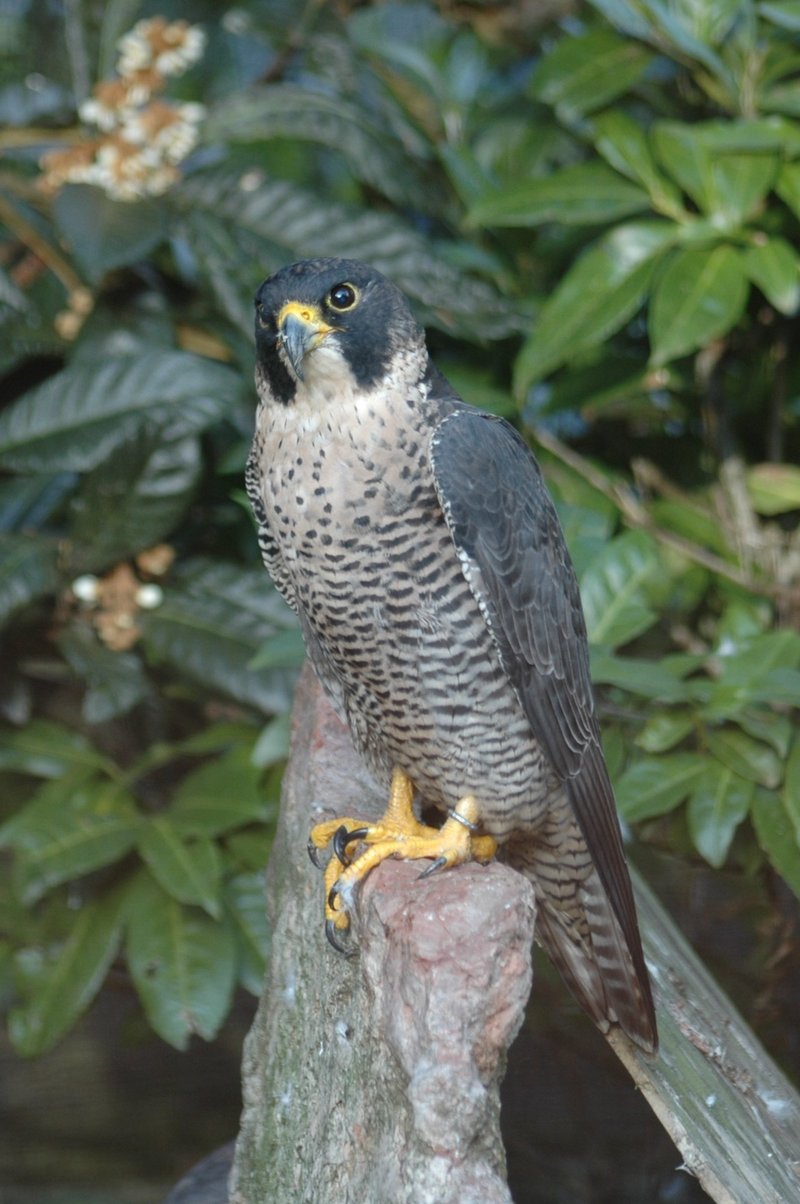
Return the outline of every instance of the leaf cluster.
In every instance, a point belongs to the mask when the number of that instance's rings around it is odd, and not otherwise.
[[[257,994],[262,980],[267,939],[263,902],[263,865],[269,846],[269,821],[275,816],[277,778],[265,789],[252,726],[217,723],[182,741],[155,745],[123,769],[78,732],[48,719],[34,719],[24,728],[5,734],[0,742],[0,766],[5,776],[24,776],[39,783],[19,810],[0,827],[0,846],[14,851],[13,891],[4,903],[4,926],[24,940],[14,959],[13,978],[19,998],[10,1013],[10,1035],[20,1053],[45,1052],[67,1031],[91,1001],[115,960],[122,955],[151,1025],[163,1039],[182,1049],[194,1033],[211,1040],[225,1017],[237,982]],[[190,764],[171,791],[168,805],[157,810],[142,806],[142,782],[179,761]],[[286,730],[278,735],[277,756],[283,756]]]
[[[122,203],[89,184],[67,183],[51,198],[38,187],[42,153],[81,142],[78,106],[96,80],[112,75],[115,41],[141,13],[129,1],[68,7],[52,45],[17,19],[15,79],[0,80],[0,328],[0,551],[2,839],[12,871],[1,898],[1,966],[15,1044],[29,1054],[49,1047],[76,1019],[110,972],[126,969],[157,1032],[175,1044],[217,1031],[237,980],[255,989],[265,946],[257,874],[268,840],[300,636],[260,565],[241,480],[252,424],[251,297],[264,275],[290,261],[320,254],[370,260],[406,291],[428,331],[437,362],[467,399],[513,418],[534,433],[580,575],[608,746],[623,813],[651,841],[753,873],[769,864],[800,895],[800,750],[793,723],[800,702],[799,371],[789,334],[800,304],[800,93],[796,3],[594,0],[576,18],[505,41],[467,7],[456,24],[422,3],[337,7],[246,2],[231,10],[170,5],[170,14],[203,21],[208,52],[174,87],[175,98],[205,105],[200,142],[165,195]]]
[[[655,844],[702,857],[713,868],[732,862],[753,873],[764,855],[800,898],[800,868],[796,712],[800,699],[800,632],[775,624],[774,604],[742,587],[736,580],[734,552],[717,528],[712,545],[721,555],[697,558],[703,532],[713,531],[713,514],[697,498],[671,501],[666,515],[655,505],[650,515],[624,490],[611,491],[595,466],[573,455],[551,464],[551,476],[578,571],[592,654],[592,674],[605,714],[606,751],[616,783],[620,813]],[[631,529],[619,531],[620,520],[627,517]],[[559,441],[548,440],[559,453]]]

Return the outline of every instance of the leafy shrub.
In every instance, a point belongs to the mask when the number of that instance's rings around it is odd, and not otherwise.
[[[18,71],[0,89],[6,156],[0,183],[0,368],[5,375],[0,426],[0,609],[4,641],[1,840],[14,856],[1,910],[12,1039],[27,1054],[49,1047],[75,1020],[122,956],[156,1032],[176,1044],[217,1031],[236,980],[256,991],[265,944],[259,886],[286,742],[286,714],[301,647],[292,621],[259,565],[241,478],[252,422],[251,296],[263,275],[296,258],[335,253],[369,259],[408,292],[450,379],[473,402],[518,417],[534,431],[580,575],[622,813],[648,836],[718,865],[773,866],[800,895],[800,752],[791,717],[800,700],[797,424],[800,384],[788,333],[799,309],[800,133],[795,4],[674,5],[598,0],[577,20],[498,43],[421,5],[375,5],[339,17],[329,6],[254,5],[205,10],[206,54],[161,72],[130,99],[164,23],[140,28],[120,63],[115,43],[132,20],[130,4],[86,5],[83,24],[68,10],[57,55],[51,29],[6,17]],[[141,157],[142,124],[166,132],[156,157]]]

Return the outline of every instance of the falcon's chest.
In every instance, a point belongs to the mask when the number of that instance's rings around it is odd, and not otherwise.
[[[317,612],[327,596],[349,590],[354,605],[358,604],[360,586],[389,591],[411,551],[443,524],[433,484],[429,461],[430,424],[418,407],[426,401],[422,395],[410,403],[403,399],[368,398],[346,405],[331,406],[322,411],[299,407],[263,414],[260,429],[261,495],[270,529],[280,549],[284,565],[306,610],[312,605]]]

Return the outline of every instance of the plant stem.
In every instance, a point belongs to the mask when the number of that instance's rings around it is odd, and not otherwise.
[[[66,258],[47,241],[4,196],[0,193],[0,219],[22,243],[28,247],[53,273],[61,282],[70,295],[79,291],[86,292],[86,286]]]
[[[65,42],[72,79],[72,83],[76,104],[80,104],[89,94],[91,85],[89,68],[81,9],[81,0],[64,0],[63,8],[64,16],[64,30]]]
[[[589,461],[546,431],[536,428],[533,435],[539,444],[571,468],[619,509],[622,519],[628,526],[644,530],[660,542],[695,563],[758,595],[779,600],[796,606],[800,605],[800,586],[778,581],[764,581],[727,562],[717,555],[681,536],[659,527],[627,486],[613,483]]]

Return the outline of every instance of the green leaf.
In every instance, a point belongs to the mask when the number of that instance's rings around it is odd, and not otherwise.
[[[4,623],[15,614],[43,595],[55,593],[60,583],[58,568],[58,549],[55,541],[35,535],[13,534],[1,534],[0,539],[0,624]]]
[[[452,26],[430,6],[413,4],[391,4],[363,8],[353,13],[348,31],[354,45],[370,59],[377,56],[381,62],[391,67],[393,77],[397,74],[420,96],[413,96],[416,103],[421,95],[440,104],[451,96],[448,90],[450,58],[455,54],[462,39],[454,38]],[[474,47],[475,41],[468,33],[465,40]],[[474,92],[474,78],[469,96]]]
[[[758,842],[774,868],[783,878],[799,899],[800,897],[800,846],[796,829],[779,795],[760,788],[756,793],[752,810],[753,819]]]
[[[566,167],[549,175],[523,181],[477,203],[469,213],[468,222],[472,226],[530,227],[552,222],[570,225],[601,225],[649,209],[650,203],[647,193],[600,162],[591,162]]]
[[[87,684],[81,713],[88,724],[101,723],[128,712],[149,694],[151,687],[143,671],[141,660],[135,654],[114,651],[101,642],[88,625],[76,622],[65,628],[58,638],[58,646],[72,668]]]
[[[759,15],[781,27],[793,31],[800,32],[800,0],[762,0],[756,6]]]
[[[678,4],[670,5],[669,10],[684,29],[695,39],[707,46],[717,46],[722,43],[741,16],[743,5],[741,0],[681,0]],[[666,6],[659,4],[658,9],[663,10]]]
[[[34,994],[23,1006],[12,1010],[9,1019],[9,1034],[17,1051],[24,1056],[40,1055],[54,1046],[84,1012],[96,995],[119,948],[127,899],[124,888],[82,906],[71,928],[68,938],[39,980]]]
[[[676,226],[668,222],[648,222],[619,226],[590,247],[572,266],[540,311],[533,334],[524,345],[516,362],[514,373],[515,390],[519,396],[534,382],[588,348],[599,345],[635,314],[646,298],[657,260],[675,237]]]
[[[612,540],[592,563],[581,579],[581,594],[590,643],[611,648],[627,643],[652,625],[658,617],[651,606],[648,592],[663,582],[664,570],[654,542],[641,532],[627,532]]]
[[[800,131],[796,124],[781,117],[772,116],[761,118],[747,119],[743,118],[711,120],[690,125],[676,122],[663,122],[659,127],[669,134],[682,132],[693,139],[708,152],[717,155],[773,151],[786,153],[791,157],[800,152]]]
[[[261,646],[250,664],[251,669],[289,668],[300,669],[305,656],[305,645],[299,628],[291,628],[277,633],[266,640]]]
[[[718,553],[723,557],[729,554],[729,547],[720,524],[710,511],[706,509],[700,504],[695,504],[682,498],[656,498],[649,508],[654,519],[663,527],[676,534],[681,535],[702,547]]]
[[[252,336],[253,313],[251,300],[263,276],[281,266],[280,254],[275,248],[267,247],[261,252],[257,247],[257,237],[248,230],[237,227],[231,218],[227,219],[202,206],[189,206],[178,227],[181,245],[188,247],[195,263],[196,275],[205,281],[217,309],[249,340]],[[210,206],[215,198],[208,195],[205,202]]]
[[[601,732],[601,738],[604,756],[611,780],[615,780],[620,776],[627,761],[627,745],[625,735],[620,727],[606,725]]]
[[[783,164],[776,178],[775,190],[796,217],[800,218],[800,162],[792,162]]]
[[[570,507],[580,522],[585,521],[591,536],[599,539],[600,544],[606,542],[617,528],[619,513],[616,504],[593,484],[588,481],[582,471],[567,466],[558,458],[552,456],[540,447],[538,454],[559,512],[564,514],[565,530],[570,524]]]
[[[68,184],[60,189],[53,202],[53,211],[57,226],[81,270],[90,281],[97,283],[110,269],[135,263],[153,251],[166,235],[165,209],[156,199],[145,199],[132,203],[113,200],[100,188],[84,184]]]
[[[286,759],[289,751],[290,731],[290,718],[288,713],[276,717],[264,727],[252,751],[252,761],[255,766],[262,769],[280,762]]]
[[[126,945],[127,960],[133,980],[152,1027],[168,1043],[181,1050],[187,1048],[191,1036],[196,1034],[208,1041],[214,1038],[228,1011],[235,982],[237,951],[236,942],[229,926],[213,920],[198,909],[184,906],[161,889],[149,875],[142,875],[131,902]]]
[[[693,753],[673,753],[658,757],[645,757],[634,763],[623,775],[616,786],[617,802],[621,813],[630,823],[655,817],[671,811],[687,798],[708,766],[707,758]]]
[[[518,410],[506,384],[497,384],[490,369],[481,370],[466,363],[462,357],[437,354],[437,365],[458,394],[471,404],[484,410],[512,420],[518,416]]]
[[[756,788],[753,782],[745,781],[730,769],[718,764],[708,766],[694,786],[689,801],[687,813],[690,835],[698,851],[710,865],[719,868],[725,861],[736,829],[749,812]]]
[[[0,534],[20,533],[27,536],[32,532],[39,531],[58,513],[64,501],[72,492],[75,481],[74,474],[56,472],[47,474],[38,474],[25,477],[10,477],[0,480]]]
[[[593,644],[590,648],[592,681],[597,685],[610,685],[618,687],[645,698],[667,702],[681,701],[685,698],[686,690],[678,677],[670,671],[662,662],[635,658],[630,656],[617,656],[603,648]]]
[[[765,703],[776,706],[800,707],[800,671],[787,667],[781,667],[767,671],[747,693],[748,701]]]
[[[165,439],[175,439],[203,429],[230,410],[241,388],[236,374],[227,367],[185,352],[156,350],[147,355],[122,357],[99,363],[79,363],[64,369],[27,393],[0,414],[0,459],[7,467],[30,472],[71,469],[86,471],[101,463],[147,421],[163,426]]]
[[[670,712],[662,711],[650,717],[636,738],[635,743],[645,751],[653,754],[667,751],[679,743],[695,729],[695,719],[688,711]]]
[[[215,760],[196,769],[184,778],[174,793],[168,813],[169,820],[176,830],[187,835],[212,837],[249,823],[265,821],[272,814],[272,807],[260,786],[260,770],[253,761],[249,745],[239,745]]]
[[[603,513],[598,509],[557,499],[556,504],[562,527],[576,574],[579,578],[610,538],[615,526],[614,518],[607,513]]]
[[[800,844],[800,737],[795,739],[785,766],[785,775],[783,787],[783,797],[784,805],[794,825],[798,840]]]
[[[140,820],[132,799],[120,786],[93,778],[86,781],[84,770],[76,770],[70,775],[45,783],[20,812],[0,828],[0,844],[12,847],[16,853],[15,875],[21,897],[28,904],[35,902],[53,886],[117,861],[134,846],[140,830]]]
[[[734,644],[728,639],[725,647],[718,648],[717,653],[721,656],[724,680],[738,684],[752,686],[763,679],[765,675],[778,668],[797,668],[800,664],[800,632],[789,628],[784,628],[753,635],[748,634]]]
[[[641,41],[653,40],[656,32],[651,22],[645,17],[640,9],[630,0],[592,0],[592,6],[605,16],[610,25],[621,32]]]
[[[680,7],[666,4],[661,0],[648,0],[644,17],[640,6],[631,4],[628,0],[592,0],[593,6],[605,15],[612,24],[622,31],[642,40],[651,42],[661,54],[670,53],[679,60],[688,57],[704,65],[713,76],[722,83],[730,95],[735,95],[735,78],[724,62],[711,48],[707,41],[708,29],[725,28],[716,15],[710,25],[705,15],[699,27],[693,16],[696,6],[689,2]],[[710,10],[715,14],[719,14],[720,6],[713,3]],[[703,31],[700,37],[694,32],[698,28]]]
[[[736,597],[726,605],[717,625],[715,649],[720,655],[735,655],[734,649],[746,648],[754,638],[759,637],[768,627],[772,617],[768,606],[761,602]]]
[[[779,166],[778,154],[765,152],[747,154],[740,151],[735,153],[714,155],[712,159],[712,173],[714,196],[712,219],[718,225],[734,228],[755,215],[775,181]]]
[[[269,942],[269,931],[266,915],[264,870],[259,872],[243,873],[233,878],[225,885],[225,902],[229,917],[236,934],[239,951],[239,979],[244,987],[254,995],[259,996],[262,990]]]
[[[22,772],[45,778],[57,778],[67,773],[71,767],[80,767],[86,770],[108,770],[111,764],[97,752],[83,735],[56,722],[34,717],[23,729],[0,729],[0,769]]]
[[[0,306],[22,312],[29,310],[29,303],[24,293],[11,278],[6,270],[0,270]]]
[[[710,153],[704,144],[698,128],[681,122],[659,121],[654,124],[651,135],[653,148],[663,168],[680,186],[703,212],[710,213],[714,206],[714,196]]]
[[[139,11],[139,0],[109,0],[102,6],[102,15],[98,14],[100,22],[98,56],[97,64],[98,70],[98,79],[113,76],[119,55],[118,40],[135,24]]]
[[[794,730],[794,725],[789,715],[776,714],[774,710],[761,707],[755,707],[738,712],[730,718],[750,736],[769,745],[783,761],[786,758],[790,747]]]
[[[680,185],[704,214],[712,219],[712,225],[719,230],[735,227],[755,212],[776,180],[781,156],[792,146],[791,154],[800,151],[797,129],[782,118],[769,118],[764,120],[697,123],[693,125],[677,122],[657,122],[653,128],[653,147],[663,167]]]
[[[246,871],[261,873],[268,862],[273,840],[273,830],[265,827],[234,832],[225,842],[229,863],[234,863]]]
[[[312,141],[326,146],[343,155],[356,178],[390,198],[399,206],[418,205],[429,181],[421,164],[410,154],[411,147],[402,144],[374,110],[337,95],[286,82],[233,93],[210,109],[203,124],[203,141],[258,141],[277,138]]]
[[[156,427],[147,430],[139,429],[115,449],[84,479],[71,504],[69,571],[74,574],[100,570],[167,537],[179,523],[196,492],[202,468],[201,448],[196,436],[171,439]],[[104,521],[98,524],[97,513],[103,513]]]
[[[605,417],[636,422],[652,410],[652,377],[643,363],[632,362],[629,357],[606,344],[583,358],[581,364],[569,365],[569,370],[548,383],[547,390],[539,393],[533,402],[535,425],[546,425],[550,416],[579,414],[589,425]],[[666,399],[664,417],[675,412],[671,399]]]
[[[774,749],[763,743],[748,736],[744,732],[729,728],[723,728],[716,731],[709,730],[706,734],[706,739],[709,750],[720,762],[744,779],[772,788],[777,787],[782,780],[783,772],[781,761]]]
[[[159,885],[180,903],[201,905],[213,918],[219,918],[221,911],[221,863],[219,851],[214,842],[203,836],[185,837],[171,814],[151,818],[143,828],[138,843],[138,849]]]
[[[255,725],[245,722],[236,722],[222,721],[213,723],[190,736],[175,743],[173,747],[179,753],[194,755],[205,755],[209,753],[219,753],[233,746],[250,747],[254,742],[258,730]]]
[[[520,318],[512,306],[489,284],[455,268],[430,241],[394,215],[321,200],[319,192],[306,191],[291,183],[267,178],[261,170],[234,171],[226,167],[199,172],[171,190],[170,201],[181,215],[184,232],[202,270],[217,291],[225,310],[238,311],[250,338],[253,327],[249,300],[264,275],[292,261],[321,255],[360,259],[371,263],[408,294],[421,321],[450,333],[484,340],[505,337],[519,330]],[[213,263],[207,259],[209,237],[213,245]],[[246,312],[241,307],[240,292],[249,299]],[[238,296],[230,296],[233,283]]]
[[[737,640],[729,636],[721,639],[717,654],[721,677],[710,692],[704,706],[704,714],[710,719],[734,717],[744,708],[756,703],[800,705],[800,674],[796,671],[800,661],[800,633],[787,628]]]
[[[541,60],[532,79],[532,93],[535,98],[554,106],[562,121],[568,123],[607,104],[633,87],[643,75],[654,56],[637,42],[621,38],[609,29],[597,28],[586,33],[561,38],[552,51]]]
[[[294,677],[285,670],[251,670],[250,665],[260,646],[276,632],[296,623],[294,615],[274,590],[264,569],[244,569],[226,562],[197,559],[185,565],[164,593],[164,600],[158,608],[142,616],[143,640],[148,656],[171,665],[183,675],[273,715],[289,708]]]
[[[651,154],[647,137],[640,124],[621,110],[611,110],[597,116],[592,123],[593,136],[597,149],[611,166],[645,188],[650,196],[653,207],[660,213],[675,217],[683,216],[683,207],[679,192],[658,170]]]
[[[800,508],[800,468],[791,464],[763,463],[752,467],[747,474],[747,486],[755,509],[761,514],[772,515],[784,513]]]
[[[653,364],[661,365],[695,350],[727,332],[741,317],[748,294],[748,285],[741,255],[731,246],[721,245],[709,250],[690,248],[676,251],[656,282],[650,309],[649,327]]]

